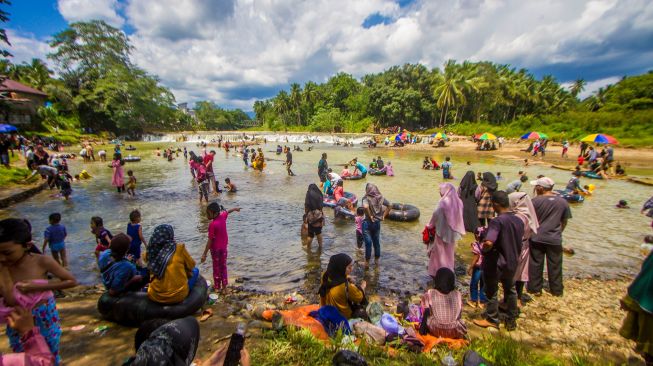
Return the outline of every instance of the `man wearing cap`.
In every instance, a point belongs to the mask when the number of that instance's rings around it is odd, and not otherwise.
[[[530,250],[529,273],[528,291],[537,295],[541,294],[543,286],[543,273],[545,258],[546,261],[550,292],[555,296],[562,296],[563,292],[562,263],[563,254],[562,243],[562,234],[567,224],[567,220],[572,217],[569,205],[566,200],[553,191],[554,181],[546,176],[530,182],[535,188],[537,195],[532,201],[539,223],[538,233],[530,238]]]

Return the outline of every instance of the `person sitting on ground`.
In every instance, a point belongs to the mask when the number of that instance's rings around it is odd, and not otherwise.
[[[422,321],[420,327],[420,334],[429,334],[436,337],[452,338],[457,339],[466,337],[467,329],[462,319],[462,310],[463,306],[462,295],[455,287],[455,275],[453,271],[446,267],[442,267],[436,272],[434,288],[426,291],[422,296],[421,300],[422,314]]]
[[[228,192],[233,193],[237,192],[237,188],[235,184],[231,182],[230,178],[225,178],[225,190]]]
[[[622,176],[626,175],[625,169],[619,164],[616,164],[616,168],[615,172],[617,176]]]
[[[350,177],[352,175],[348,168],[349,167],[348,165],[344,165],[344,167],[341,173],[340,174],[341,177]]]
[[[352,304],[365,305],[366,300],[365,295],[366,282],[363,280],[360,286],[355,285],[349,277],[353,269],[353,260],[348,254],[340,253],[330,257],[327,269],[323,274],[321,278],[321,284],[318,292],[321,306],[330,305],[336,307],[341,315],[348,319],[352,318]]]
[[[135,366],[158,365],[164,365],[187,366],[192,364],[200,341],[200,332],[198,320],[191,316],[175,320],[161,319],[154,319],[146,321],[140,326],[135,335],[134,344],[136,353],[126,361],[123,365]]]
[[[118,233],[111,241],[109,249],[101,253],[98,260],[98,264],[102,277],[103,283],[110,296],[119,296],[124,293],[130,291],[139,291],[145,284],[142,276],[138,274],[136,266],[125,257],[131,245],[131,237],[123,233]]]
[[[181,302],[187,297],[199,276],[199,271],[195,266],[195,262],[186,249],[184,244],[176,243],[174,236],[174,230],[171,225],[165,224],[161,224],[156,227],[150,239],[147,249],[146,259],[151,276],[151,282],[148,289],[148,298],[152,301],[164,304],[173,304]]]
[[[623,200],[620,200],[616,206],[616,208],[624,209],[628,209],[630,208],[627,201],[622,199]]]

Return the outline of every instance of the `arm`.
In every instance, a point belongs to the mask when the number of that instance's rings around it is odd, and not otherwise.
[[[140,239],[142,243],[146,243],[146,242],[143,235],[142,230],[142,226],[139,226],[138,234]]]
[[[44,338],[40,333],[39,328],[35,327],[31,312],[22,308],[15,308],[7,318],[8,325],[19,333],[21,337],[21,343],[25,351],[24,353],[7,354],[0,356],[0,364],[11,365],[20,365],[49,366],[54,365],[54,358]]]
[[[200,263],[205,263],[205,262],[207,258],[207,254],[209,250],[212,240],[210,236],[209,237],[207,240],[203,253],[201,257]]]
[[[566,218],[564,218],[561,223],[561,231],[562,233],[565,229],[567,225],[568,221],[568,219]]]
[[[475,267],[478,262],[480,255],[476,254],[474,254],[472,261],[468,267],[467,271],[468,275],[471,275],[474,267]]]
[[[383,215],[383,219],[381,220],[385,220],[388,216],[391,210],[391,207],[388,205],[387,205]]]
[[[53,290],[61,290],[75,287],[78,283],[74,276],[67,270],[60,265],[52,258],[41,254],[38,258],[38,265],[61,280],[58,282],[49,282],[45,284],[35,284],[28,281],[22,281],[17,284],[17,288],[22,292],[26,293],[29,292]]]
[[[16,305],[16,303],[12,289],[13,289],[13,281],[8,269],[0,264],[0,298],[4,299],[5,304],[11,306]]]
[[[41,251],[44,253],[45,253],[45,250],[48,243],[48,238],[46,238],[48,237],[44,238],[42,249]]]
[[[236,208],[232,208],[228,210],[227,211],[228,214],[231,214],[233,212],[240,212],[241,208],[237,207]]]

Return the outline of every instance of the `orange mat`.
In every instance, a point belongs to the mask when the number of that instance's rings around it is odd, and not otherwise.
[[[317,304],[312,305],[308,305],[295,308],[291,310],[265,310],[262,314],[263,318],[268,321],[271,321],[275,312],[279,312],[282,316],[284,325],[291,325],[307,329],[317,338],[325,341],[329,339],[328,335],[319,321],[309,316],[310,312],[319,310],[320,306]]]

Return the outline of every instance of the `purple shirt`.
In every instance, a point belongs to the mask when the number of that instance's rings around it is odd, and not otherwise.
[[[524,233],[524,224],[522,220],[513,213],[504,213],[490,220],[485,240],[494,243],[490,249],[483,252],[483,259],[482,268],[484,275],[490,278],[499,278],[508,279],[513,277],[518,265],[522,246],[522,240]]]

